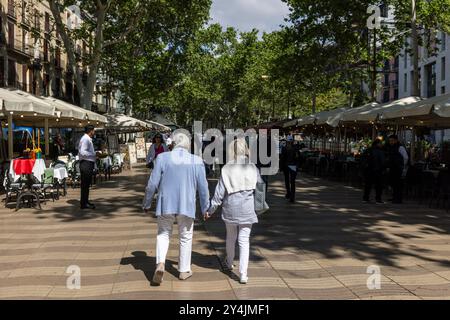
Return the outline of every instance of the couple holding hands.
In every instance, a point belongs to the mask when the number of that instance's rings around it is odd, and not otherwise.
[[[249,257],[249,243],[252,224],[258,222],[254,204],[254,193],[257,183],[263,182],[256,166],[249,162],[249,150],[245,139],[236,139],[228,147],[229,159],[233,159],[224,166],[213,197],[210,202],[208,184],[204,164],[201,158],[189,152],[191,145],[190,139],[183,133],[174,134],[173,139],[175,146],[172,152],[161,153],[157,159],[146,189],[143,209],[148,213],[155,192],[159,191],[156,206],[156,213],[158,226],[156,252],[156,268],[153,278],[154,284],[158,285],[162,282],[165,269],[165,262],[174,223],[178,224],[180,249],[178,265],[179,279],[184,280],[192,277],[191,260],[193,231],[196,208],[196,194],[199,193],[200,205],[204,220],[209,219],[219,206],[222,206],[222,218],[226,226],[226,252],[225,265],[228,270],[232,270],[234,266],[235,245],[237,240],[239,244],[239,261],[240,283],[245,284],[248,280],[247,272]]]

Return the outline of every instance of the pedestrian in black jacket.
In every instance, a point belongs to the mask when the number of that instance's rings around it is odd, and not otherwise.
[[[366,203],[370,201],[370,195],[372,187],[375,187],[376,198],[375,196],[376,203],[383,203],[382,199],[383,183],[383,174],[385,166],[385,155],[382,149],[382,145],[381,140],[377,139],[372,143],[372,145],[369,149],[365,151],[363,163],[363,170],[365,183],[363,199]]]
[[[392,135],[389,137],[388,156],[388,163],[387,165],[389,169],[389,183],[391,186],[393,191],[393,195],[392,202],[396,204],[401,204],[403,199],[403,179],[406,175],[408,167],[409,157],[405,147],[400,143],[397,135]]]
[[[292,138],[291,136],[287,138],[286,146],[282,148],[280,160],[281,168],[283,172],[285,177],[286,193],[286,198],[290,200],[290,202],[295,202],[295,198],[297,169],[299,160],[299,153],[298,149],[294,147]]]

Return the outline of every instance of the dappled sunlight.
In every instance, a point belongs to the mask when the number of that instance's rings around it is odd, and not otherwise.
[[[254,227],[252,245],[262,250],[278,248],[283,251],[298,252],[330,259],[350,257],[367,262],[372,261],[380,265],[402,267],[400,260],[405,259],[412,259],[418,263],[437,263],[450,268],[450,258],[441,259],[431,250],[414,243],[432,235],[450,235],[449,215],[443,211],[423,208],[424,215],[416,209],[413,213],[406,207],[399,207],[367,205],[361,202],[361,191],[352,187],[347,187],[321,179],[299,178],[297,200],[295,204],[289,204],[284,198],[284,181],[281,175],[269,183],[268,204],[274,209],[260,218],[260,224]],[[220,221],[217,219],[206,224],[207,228],[213,235],[218,232],[224,236],[224,231]],[[282,192],[271,192],[273,190]],[[397,228],[399,232],[394,232]]]

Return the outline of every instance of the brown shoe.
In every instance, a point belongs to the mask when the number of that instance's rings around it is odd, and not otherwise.
[[[165,271],[165,267],[164,263],[159,263],[157,266],[157,267],[154,274],[153,279],[154,284],[159,285],[162,283],[163,279],[164,271]]]
[[[192,271],[187,271],[189,272],[180,272],[179,276],[179,280],[185,280],[189,278],[193,275]]]

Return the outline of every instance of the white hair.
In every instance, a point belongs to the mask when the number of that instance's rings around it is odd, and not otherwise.
[[[189,136],[190,135],[186,133],[181,131],[182,130],[176,130],[172,136],[172,140],[174,143],[176,148],[180,147],[186,149],[186,150],[190,150],[191,146],[191,141]]]

